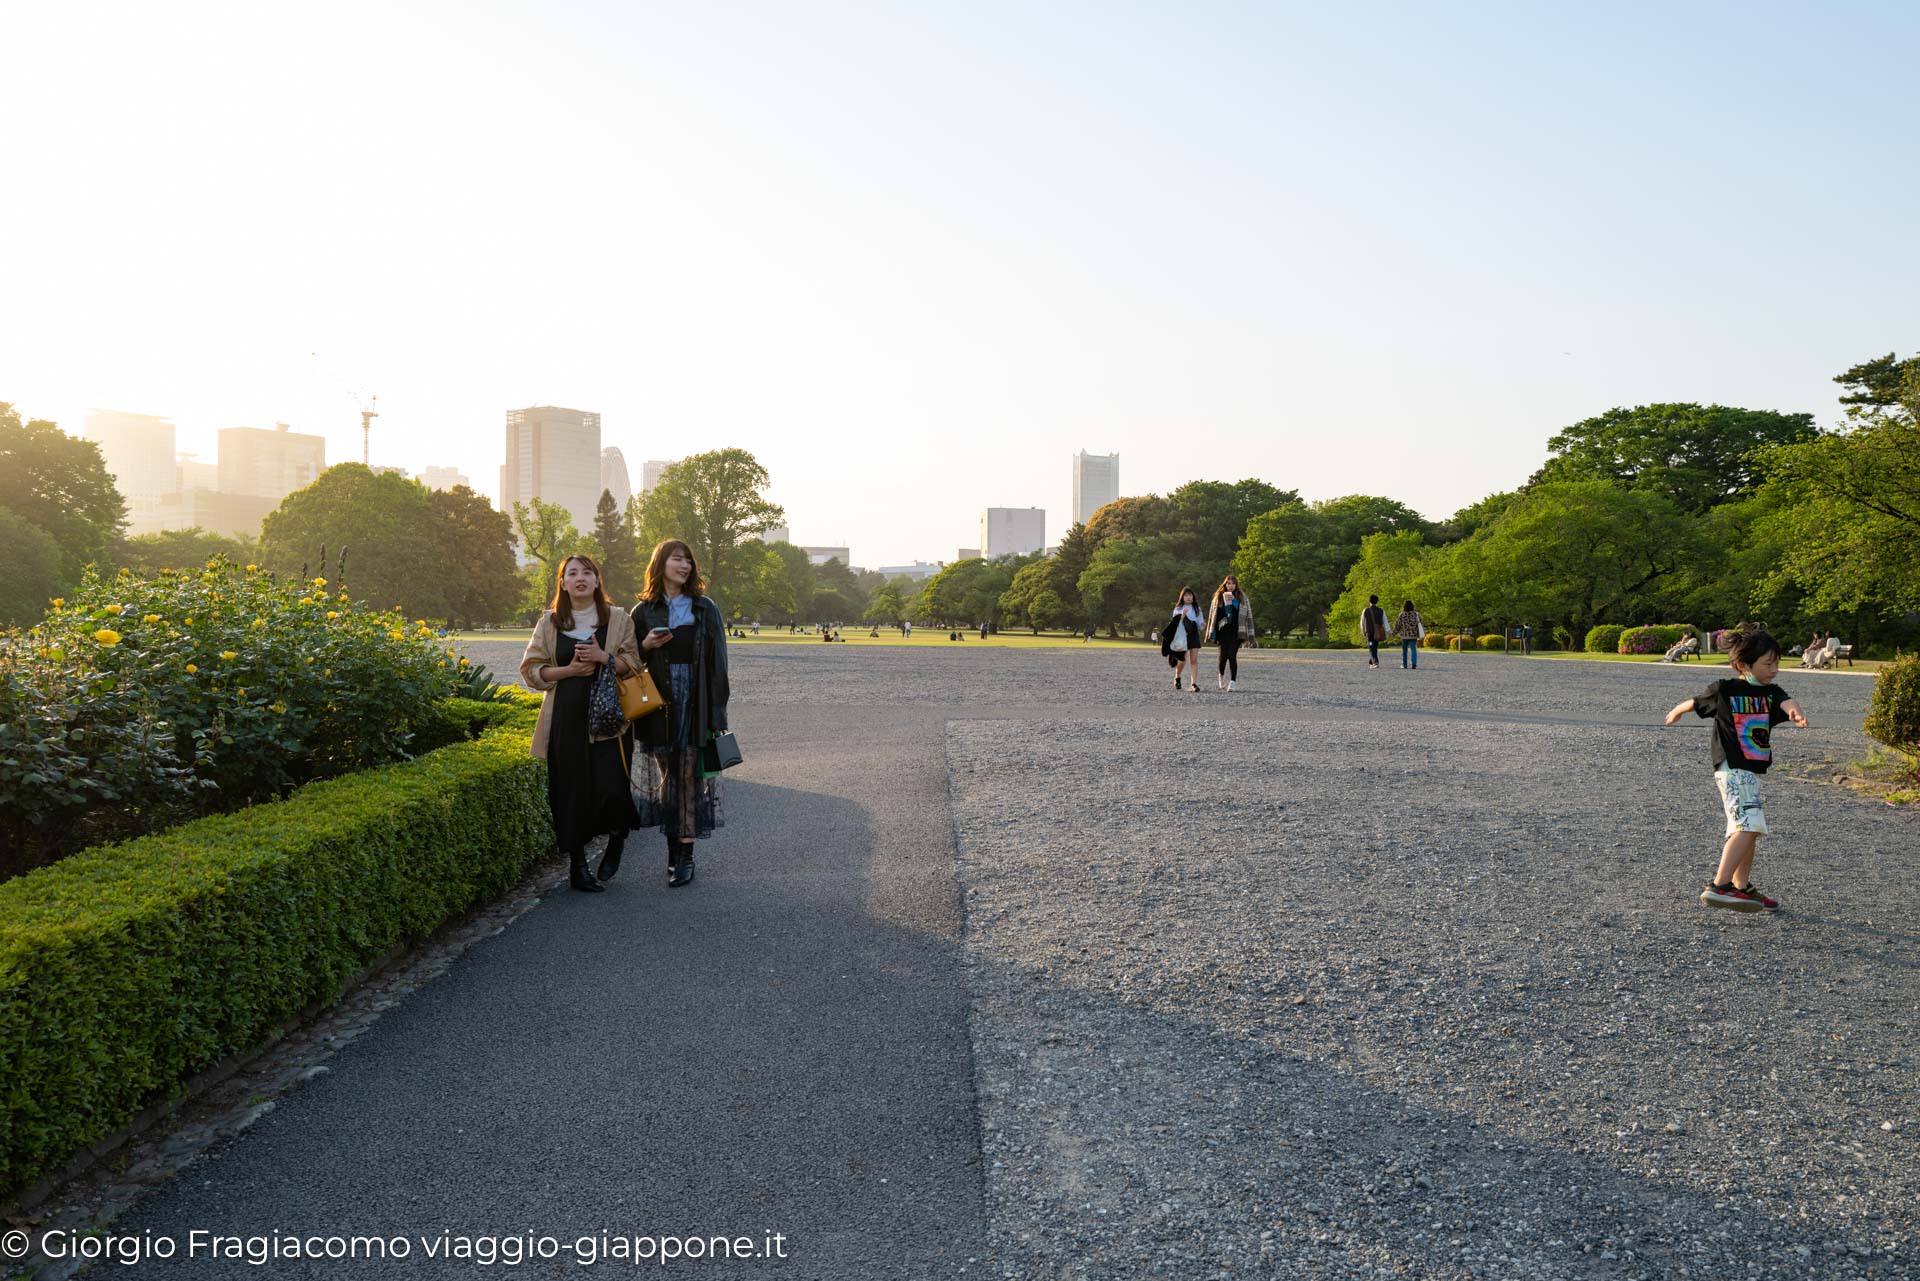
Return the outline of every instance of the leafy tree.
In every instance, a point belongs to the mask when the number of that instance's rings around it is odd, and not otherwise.
[[[1431,627],[1438,624],[1430,604],[1422,605],[1424,575],[1436,553],[1418,532],[1371,533],[1362,540],[1360,555],[1348,573],[1343,593],[1329,610],[1326,629],[1330,637],[1358,638],[1360,616],[1370,596],[1377,594],[1390,619],[1395,615],[1404,600],[1413,598]]]
[[[638,598],[646,566],[626,512],[608,489],[603,491],[596,506],[593,538],[599,549],[598,559],[609,595],[618,601],[631,601]]]
[[[1179,574],[1178,564],[1164,537],[1110,540],[1097,549],[1076,584],[1086,618],[1112,635],[1125,633],[1137,636],[1160,625],[1170,614]]]
[[[60,584],[77,584],[84,565],[103,561],[125,525],[126,507],[106,469],[98,444],[66,435],[51,421],[36,419],[23,421],[12,405],[0,401],[0,506],[47,535],[59,554]]]
[[[906,615],[908,591],[903,590],[902,582],[888,582],[875,589],[868,599],[866,607],[861,616],[861,621],[877,624],[898,625]]]
[[[1464,542],[1453,546],[1423,579],[1423,589],[1439,601],[1443,615],[1457,621],[1563,623],[1577,636],[1597,622],[1648,622],[1671,602],[1679,576],[1705,553],[1696,522],[1665,496],[1646,490],[1629,490],[1605,481],[1569,481],[1535,485],[1492,524]]]
[[[296,576],[304,565],[316,570],[320,547],[351,552],[344,584],[354,597],[382,610],[397,605],[411,617],[445,619],[451,614],[453,572],[445,557],[430,492],[416,481],[391,473],[377,474],[361,463],[344,463],[329,468],[309,486],[290,495],[263,522],[260,550],[262,562],[279,573]]]
[[[529,503],[514,503],[513,530],[540,573],[538,577],[550,588],[556,580],[563,560],[581,548],[582,540],[566,507],[535,498]]]
[[[1912,380],[1920,377],[1920,354],[1901,361],[1893,351],[1883,356],[1854,365],[1832,380],[1847,389],[1848,393],[1839,398],[1840,404],[1865,410],[1892,408],[1901,403],[1906,386]]]
[[[1392,499],[1357,494],[1314,504],[1289,503],[1252,519],[1231,565],[1254,604],[1264,632],[1280,635],[1302,626],[1319,628],[1325,615],[1344,589],[1348,573],[1360,556],[1362,540],[1374,533],[1412,532],[1426,535],[1431,527],[1418,513]]]
[[[66,577],[62,552],[51,536],[5,507],[0,507],[0,543],[7,551],[0,559],[0,626],[24,625],[38,619],[46,609],[50,599],[60,594],[74,580]]]
[[[970,626],[980,622],[996,620],[999,601],[1012,581],[1016,569],[1005,560],[988,561],[979,557],[949,564],[926,583],[910,607],[915,622]]]
[[[794,619],[799,613],[785,562],[770,546],[762,549],[759,563],[753,567],[750,574],[745,574],[728,595],[727,606],[733,617],[749,621]]]
[[[114,560],[142,577],[152,577],[162,569],[183,570],[201,568],[211,559],[219,555],[238,565],[256,561],[260,556],[258,540],[231,537],[194,527],[128,537],[118,546]]]
[[[811,601],[816,587],[816,573],[806,551],[784,540],[778,540],[766,546],[783,562],[789,597],[793,603],[788,606],[788,616],[798,617],[800,603]]]
[[[858,615],[858,608],[853,600],[837,588],[821,588],[816,590],[808,609],[808,621],[821,624],[843,622]]]
[[[1058,601],[1058,592],[1053,592],[1050,584],[1052,561],[1044,559],[1024,566],[1016,573],[998,603],[1000,620],[1006,626],[1029,626],[1037,634],[1041,627],[1029,617],[1029,606],[1040,591],[1049,591]]]
[[[1816,433],[1812,415],[1679,403],[1614,409],[1564,429],[1549,440],[1552,457],[1529,482],[1529,487],[1554,481],[1607,480],[1622,487],[1657,492],[1687,512],[1700,515],[1715,505],[1751,494],[1759,484],[1756,454],[1767,447],[1811,439]]]
[[[1168,500],[1158,495],[1121,498],[1100,508],[1087,523],[1086,528],[1094,548],[1111,541],[1137,540],[1169,532],[1173,526],[1173,509]]]
[[[837,592],[852,608],[847,612],[837,615],[833,621],[858,617],[866,604],[867,592],[861,581],[861,576],[856,574],[843,562],[832,556],[814,570],[816,593],[823,590]]]
[[[443,491],[428,491],[427,499],[447,576],[447,618],[458,625],[491,624],[511,619],[522,592],[522,579],[516,560],[512,518],[494,508],[489,499],[462,484]]]
[[[1432,541],[1437,544],[1457,542],[1470,536],[1502,515],[1519,495],[1514,491],[1503,491],[1491,495],[1457,511],[1451,518],[1434,527]]]
[[[707,581],[722,597],[736,578],[749,577],[760,563],[759,535],[781,523],[785,510],[763,497],[771,478],[750,452],[736,447],[690,456],[665,469],[656,487],[641,504],[640,545],[646,555],[663,539],[677,538],[689,544]]]
[[[1246,479],[1233,483],[1206,481],[1192,481],[1169,493],[1170,531],[1182,535],[1179,553],[1183,560],[1210,568],[1204,577],[1216,580],[1223,576],[1251,519],[1299,499],[1296,491],[1283,491],[1258,479]],[[1220,574],[1210,572],[1216,565]]]

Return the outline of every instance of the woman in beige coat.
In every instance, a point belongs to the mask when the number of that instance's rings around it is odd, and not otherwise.
[[[603,664],[612,663],[618,675],[640,670],[641,660],[630,615],[613,605],[604,588],[597,564],[587,555],[575,554],[563,561],[551,605],[536,626],[518,669],[525,685],[544,694],[531,752],[547,760],[549,798],[556,841],[569,855],[571,888],[597,892],[617,872],[627,832],[640,822],[632,797],[628,766],[633,750],[630,726],[617,735],[598,737],[590,733],[588,711],[591,692]],[[610,837],[596,877],[586,866],[585,846],[601,833]]]

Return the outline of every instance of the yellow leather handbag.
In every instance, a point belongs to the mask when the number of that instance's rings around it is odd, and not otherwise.
[[[664,709],[664,700],[646,668],[643,664],[636,672],[618,677],[616,682],[624,715],[630,721],[637,720]]]

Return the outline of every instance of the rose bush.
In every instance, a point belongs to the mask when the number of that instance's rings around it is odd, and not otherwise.
[[[434,719],[433,705],[460,690],[463,666],[422,624],[350,604],[344,591],[319,579],[297,583],[215,559],[200,571],[102,577],[92,572],[30,629],[0,634],[0,870],[15,872],[88,845],[150,832],[184,819],[276,797],[307,781],[406,758],[416,725]]]

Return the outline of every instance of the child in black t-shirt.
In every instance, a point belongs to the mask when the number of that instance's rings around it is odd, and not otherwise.
[[[1700,895],[1701,904],[1747,912],[1776,910],[1778,902],[1760,892],[1749,876],[1758,837],[1769,832],[1761,805],[1759,778],[1771,765],[1771,729],[1783,720],[1805,729],[1808,723],[1797,703],[1772,681],[1778,672],[1781,652],[1778,643],[1763,630],[1735,636],[1730,664],[1741,679],[1718,680],[1699,696],[1681,701],[1666,715],[1665,724],[1672,725],[1690,710],[1700,717],[1715,720],[1712,753],[1716,783],[1727,820],[1726,839],[1717,872]]]

